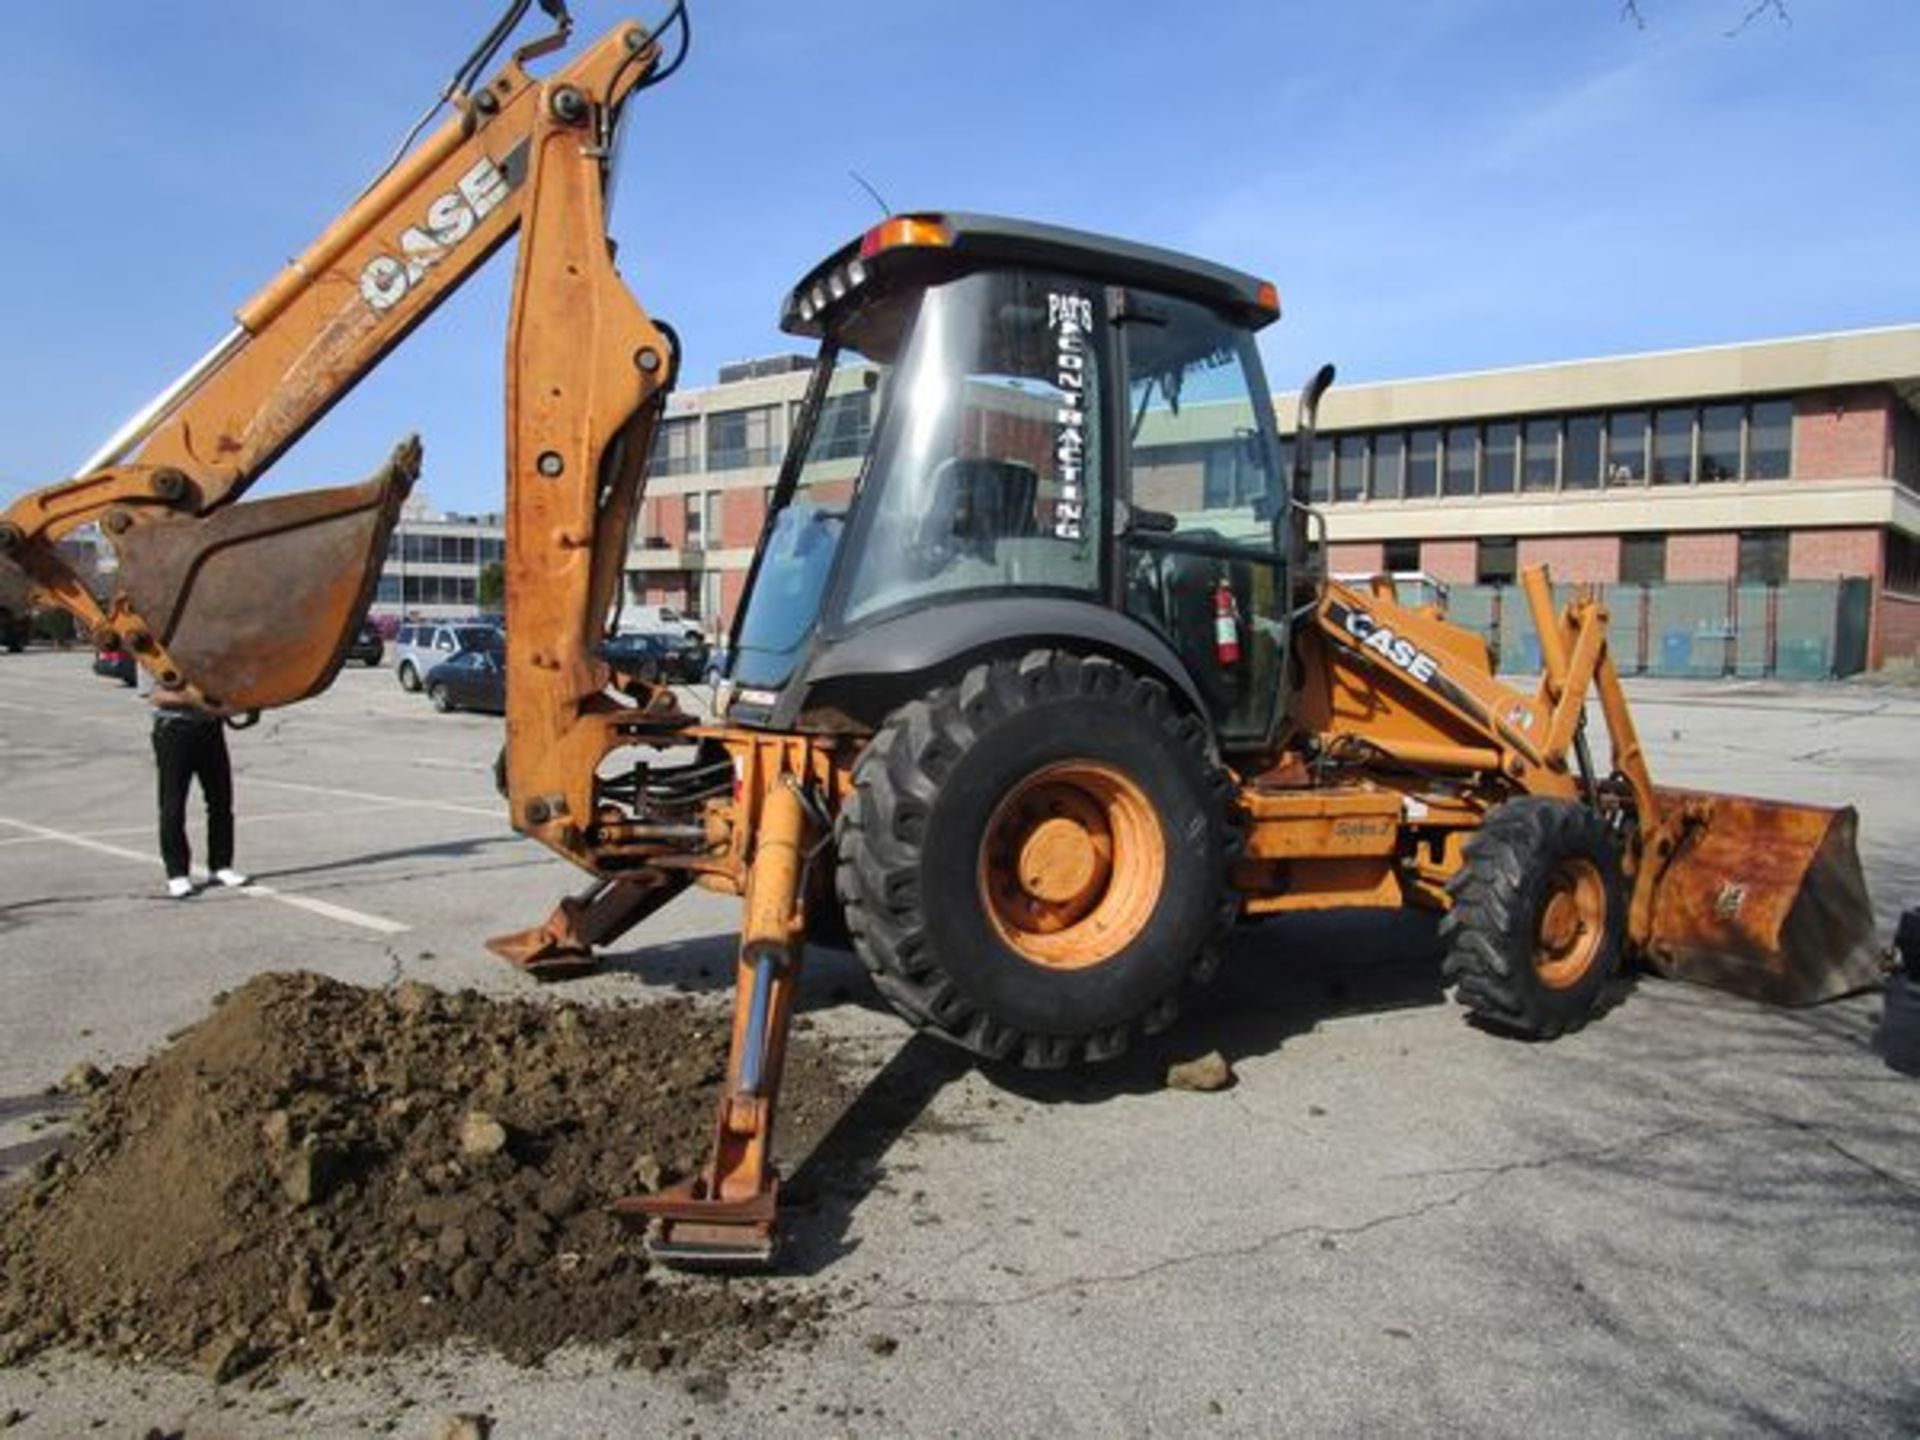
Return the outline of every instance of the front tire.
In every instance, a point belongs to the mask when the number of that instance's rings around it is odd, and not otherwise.
[[[1118,1055],[1137,1033],[1165,1028],[1188,987],[1210,978],[1218,963],[1217,941],[1235,918],[1238,903],[1226,883],[1234,836],[1227,820],[1229,781],[1212,759],[1205,723],[1177,709],[1163,686],[1102,658],[1037,651],[976,666],[959,683],[895,711],[860,758],[837,828],[838,886],[855,949],[886,996],[909,1019],[981,1055],[1042,1069]]]
[[[1625,897],[1619,858],[1611,833],[1598,814],[1574,802],[1528,795],[1496,807],[1466,846],[1464,864],[1448,885],[1454,903],[1439,928],[1447,949],[1443,975],[1456,987],[1456,998],[1486,1025],[1528,1038],[1549,1039],[1580,1028],[1600,1009],[1619,970],[1624,949]]]
[[[421,688],[421,682],[419,674],[411,662],[402,662],[397,671],[397,677],[402,689],[410,693],[417,693]]]

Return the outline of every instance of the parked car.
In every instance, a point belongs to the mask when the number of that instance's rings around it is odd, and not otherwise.
[[[378,630],[370,621],[362,624],[347,651],[347,659],[357,661],[369,667],[376,667],[381,663],[384,653],[384,642]]]
[[[637,604],[629,602],[620,607],[620,624],[622,632],[665,633],[677,633],[704,640],[704,634],[698,621],[689,618],[672,607],[658,604]]]
[[[602,657],[616,670],[651,680],[663,678],[673,682],[692,683],[704,678],[707,666],[707,648],[703,637],[674,631],[624,632],[605,641],[601,648]]]
[[[131,652],[115,647],[96,650],[92,668],[95,675],[117,680],[128,686],[133,686],[137,679],[137,664]]]
[[[469,650],[499,652],[504,649],[504,637],[498,627],[466,623],[434,622],[411,622],[402,625],[395,638],[396,676],[402,688],[412,692],[422,689],[425,675],[437,665],[461,652]]]
[[[470,647],[432,667],[424,677],[425,691],[437,711],[471,710],[503,715],[505,711],[505,672],[503,651]]]

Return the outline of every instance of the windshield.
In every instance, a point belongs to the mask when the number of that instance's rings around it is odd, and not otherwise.
[[[499,631],[491,627],[466,627],[455,631],[456,647],[462,650],[495,650],[503,647],[503,640]]]
[[[890,367],[886,362],[858,357],[841,365],[837,348],[825,345],[816,364],[826,369],[817,410],[802,409],[795,418],[796,434],[805,434],[806,446],[785,505],[776,510],[738,629],[738,655],[730,661],[729,675],[746,687],[774,687],[786,681],[813,629],[844,525],[844,516],[857,485]]]
[[[929,288],[900,368],[863,497],[862,534],[844,610],[850,622],[950,592],[1022,588],[1096,590],[1102,521],[1100,476],[1100,345],[1094,338],[1098,300],[1091,285],[1038,272],[992,270]]]

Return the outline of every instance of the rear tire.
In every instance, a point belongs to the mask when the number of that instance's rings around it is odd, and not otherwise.
[[[429,689],[429,698],[435,710],[444,713],[451,713],[455,708],[452,697],[444,686],[436,684]]]
[[[1460,1002],[1488,1026],[1527,1038],[1548,1039],[1580,1028],[1599,1011],[1620,968],[1624,945],[1626,903],[1619,859],[1610,830],[1595,812],[1570,801],[1530,796],[1511,799],[1494,810],[1466,846],[1464,865],[1447,885],[1454,901],[1439,930],[1447,949],[1443,972]]]
[[[421,682],[418,672],[410,662],[402,662],[397,671],[397,677],[402,689],[410,693],[417,693],[421,688]]]
[[[1105,659],[1037,651],[976,666],[959,683],[895,711],[860,758],[837,826],[838,884],[854,946],[884,995],[910,1020],[984,1056],[1042,1069],[1117,1056],[1137,1034],[1170,1024],[1186,988],[1209,979],[1219,963],[1216,943],[1236,918],[1238,901],[1225,882],[1234,846],[1227,775],[1212,761],[1205,723],[1177,709],[1163,686]]]

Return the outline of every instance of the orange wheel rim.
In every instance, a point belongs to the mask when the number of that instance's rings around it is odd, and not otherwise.
[[[980,854],[978,882],[985,912],[997,936],[1023,958],[1049,969],[1088,969],[1116,956],[1142,932],[1156,905],[1166,876],[1166,843],[1159,819],[1142,789],[1122,772],[1092,761],[1070,761],[1049,766],[1025,778],[1000,801],[988,822]]]
[[[1552,873],[1537,929],[1534,958],[1536,974],[1547,988],[1559,990],[1573,987],[1588,973],[1601,950],[1605,937],[1607,894],[1599,869],[1588,860],[1562,860]]]

